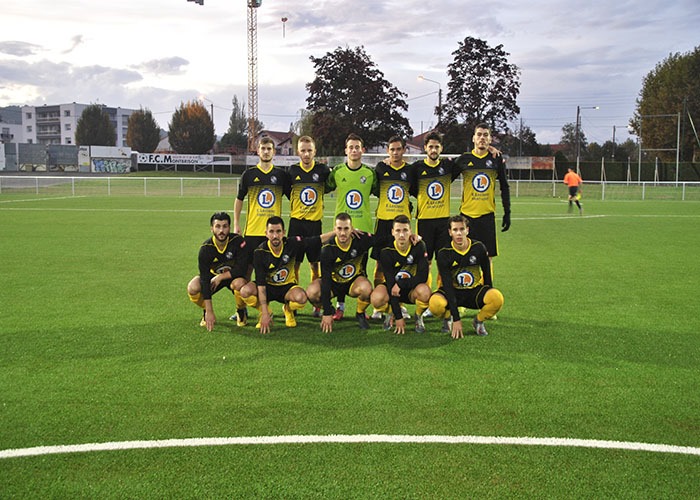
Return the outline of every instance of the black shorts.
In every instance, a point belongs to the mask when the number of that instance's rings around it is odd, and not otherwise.
[[[577,195],[579,188],[578,186],[569,186],[569,195],[570,197],[574,197]]]
[[[253,258],[254,250],[262,243],[267,241],[267,236],[243,236],[246,243],[247,257],[247,262],[250,267],[253,263]]]
[[[436,250],[443,248],[448,246],[451,240],[448,230],[448,218],[439,218],[437,219],[418,219],[417,226],[417,231],[426,245],[428,260],[431,260]]]
[[[303,237],[318,236],[322,234],[322,221],[311,221],[292,218],[291,217],[287,234],[288,238],[299,236]],[[307,248],[305,255],[309,262],[320,262],[320,246],[313,245],[316,248]]]
[[[230,288],[233,281],[233,279],[228,279],[220,282],[216,289],[212,290],[211,294],[213,295],[218,292],[224,289],[230,289],[228,290],[232,292],[234,291]]]
[[[266,287],[266,293],[267,303],[269,304],[274,301],[275,302],[286,303],[285,297],[289,290],[295,287],[299,287],[299,285],[295,284],[282,285],[278,286],[273,286],[268,284]]]
[[[375,229],[375,235],[391,237],[392,234],[393,220],[389,220],[377,219]],[[379,245],[374,245],[369,256],[373,259],[377,261],[379,260],[381,248]]]
[[[497,244],[495,220],[495,213],[489,213],[478,217],[471,217],[461,214],[469,220],[469,237],[470,239],[482,242],[485,246],[490,257],[494,257],[498,255],[497,248]]]
[[[345,297],[350,295],[350,289],[355,280],[361,276],[359,275],[354,277],[350,282],[339,283],[335,281],[331,281],[331,291],[332,297]]]
[[[491,287],[487,285],[477,285],[474,287],[469,289],[459,290],[455,290],[455,295],[458,307],[464,307],[470,309],[480,310],[484,305],[484,296]],[[444,296],[447,296],[443,289],[441,288],[434,293],[440,293]]]

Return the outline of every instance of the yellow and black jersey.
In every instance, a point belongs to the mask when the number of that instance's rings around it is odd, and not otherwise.
[[[302,261],[304,252],[311,245],[321,246],[320,236],[304,237],[284,238],[279,254],[274,253],[267,240],[253,251],[253,265],[255,272],[255,283],[259,286],[279,286],[297,284],[295,269],[296,265]]]
[[[435,166],[431,166],[424,160],[416,162],[411,165],[411,187],[413,196],[417,199],[417,219],[433,219],[446,218],[450,216],[451,183],[460,175],[460,170],[452,160],[441,158]]]
[[[308,171],[300,164],[296,164],[289,167],[287,171],[291,188],[291,193],[289,198],[291,203],[290,217],[296,219],[314,221],[322,220],[324,208],[323,200],[326,181],[330,173],[330,169],[327,165],[320,163],[314,161]]]
[[[259,164],[244,171],[239,182],[239,187],[237,199],[243,202],[247,195],[248,202],[245,228],[243,232],[244,236],[265,236],[266,224],[268,218],[272,216],[281,216],[283,195],[289,197],[289,179],[286,171],[278,167],[273,166],[265,173]]]
[[[331,296],[331,288],[332,282],[343,284],[351,283],[359,276],[367,277],[366,268],[368,256],[368,250],[377,242],[377,236],[367,233],[357,237],[353,236],[347,248],[342,248],[335,237],[322,245],[320,257],[321,277],[321,299],[325,315],[328,310],[332,315]]]
[[[380,251],[380,259],[385,278],[385,284],[389,293],[392,310],[396,318],[401,316],[399,298],[392,295],[391,291],[395,284],[403,291],[408,291],[412,290],[421,283],[426,283],[429,271],[427,250],[424,242],[420,241],[416,245],[410,244],[404,253],[396,247],[395,241],[383,246]]]
[[[455,296],[455,291],[472,289],[481,285],[492,286],[492,279],[489,256],[485,246],[480,241],[470,240],[466,250],[462,251],[455,249],[452,243],[447,247],[439,249],[436,253],[436,260],[442,283],[442,290],[444,291],[454,318],[459,318]]]
[[[203,242],[200,248],[198,258],[198,264],[202,298],[206,300],[211,299],[212,295],[210,281],[215,276],[230,271],[232,278],[244,276],[248,267],[246,243],[242,236],[234,233],[230,233],[224,245],[221,249],[216,245],[214,235]]]
[[[376,214],[378,220],[392,220],[399,215],[404,215],[410,218],[409,200],[410,184],[410,167],[404,163],[399,167],[394,167],[381,161],[375,166],[375,172],[378,182],[378,202]]]
[[[484,156],[477,155],[473,149],[471,152],[462,154],[455,162],[463,175],[463,191],[460,212],[465,215],[476,218],[495,211],[495,180],[499,181],[501,197],[505,213],[510,213],[510,194],[504,158],[499,154],[495,159],[488,151]]]

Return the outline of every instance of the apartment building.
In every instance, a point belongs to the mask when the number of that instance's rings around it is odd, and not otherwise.
[[[28,106],[22,106],[22,142],[33,144],[54,144],[71,145],[75,144],[75,131],[81,115],[88,104],[71,103],[58,105]],[[123,108],[103,107],[109,116],[117,135],[116,146],[127,146],[126,141],[129,116],[136,110]]]

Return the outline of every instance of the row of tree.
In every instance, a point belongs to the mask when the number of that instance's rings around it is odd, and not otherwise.
[[[407,95],[389,82],[362,47],[339,47],[321,57],[309,57],[315,68],[315,79],[307,85],[307,108],[301,111],[301,119],[290,127],[295,133],[314,136],[320,155],[339,155],[344,149],[344,138],[352,132],[361,134],[367,147],[382,145],[391,134],[411,137],[413,132],[405,115],[408,109]],[[464,140],[477,123],[485,122],[491,126],[500,141],[499,147],[509,155],[552,155],[552,147],[538,143],[535,134],[527,125],[510,126],[521,111],[517,103],[520,88],[520,69],[509,61],[502,45],[491,47],[482,40],[467,36],[452,54],[454,58],[447,68],[449,80],[445,104],[435,109],[439,120],[437,128],[445,137],[445,153],[459,153],[465,149]],[[692,159],[693,151],[700,143],[691,117],[700,115],[700,47],[687,54],[672,54],[645,77],[630,126],[636,135],[641,136],[644,149],[675,149],[678,121],[655,118],[681,112],[681,160]],[[200,154],[213,150],[216,142],[212,117],[200,101],[183,102],[175,112],[169,125],[169,143],[177,153]],[[575,159],[578,140],[582,159],[606,157],[624,159],[634,154],[637,146],[631,139],[619,145],[609,141],[602,145],[587,143],[584,133],[572,123],[563,125],[559,151],[569,160]],[[92,105],[85,110],[76,130],[76,143],[83,144],[113,145],[116,137],[108,117],[100,105]],[[160,140],[160,130],[150,111],[141,109],[129,117],[127,141],[130,147],[141,152],[152,152]],[[248,142],[248,122],[243,104],[234,95],[228,129],[217,146],[228,151],[244,150]],[[257,131],[265,127],[259,122]]]

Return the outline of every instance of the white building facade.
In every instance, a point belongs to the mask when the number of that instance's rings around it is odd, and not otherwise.
[[[13,141],[34,144],[50,144],[75,145],[75,133],[78,121],[83,112],[89,105],[85,104],[71,103],[58,105],[28,106],[22,106],[22,139]],[[117,136],[116,147],[122,147],[127,146],[126,141],[128,126],[128,117],[137,110],[122,108],[103,107],[109,116]]]

